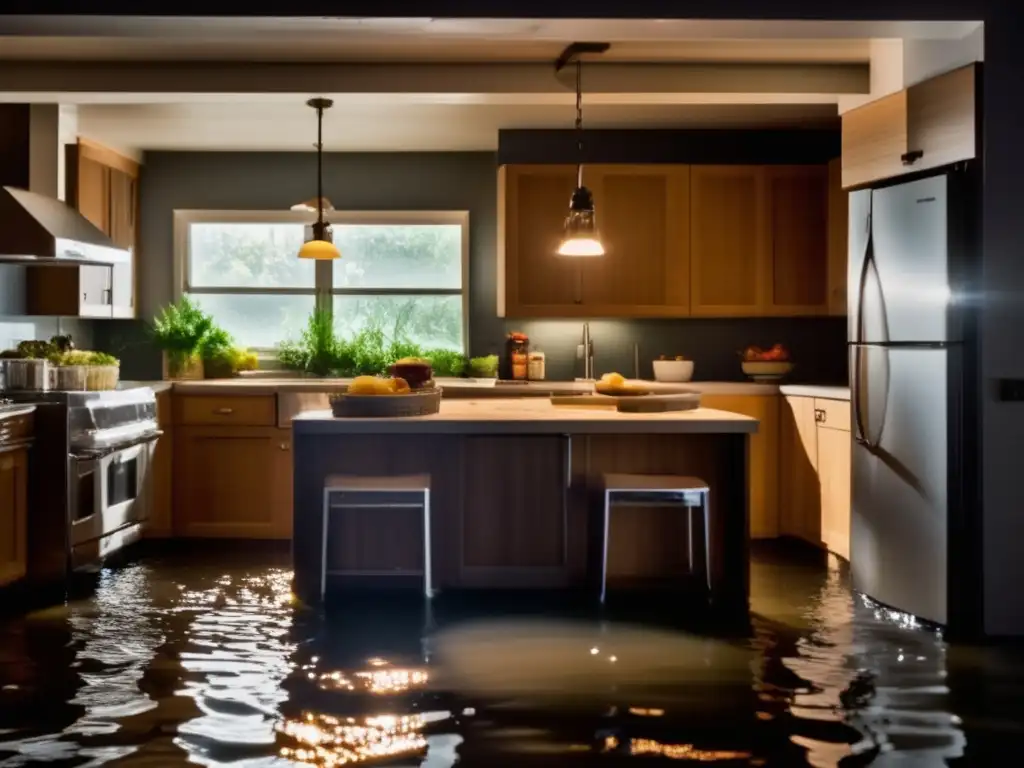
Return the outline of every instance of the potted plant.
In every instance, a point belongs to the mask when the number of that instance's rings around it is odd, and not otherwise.
[[[215,326],[212,318],[187,296],[183,296],[180,300],[165,307],[154,320],[151,329],[153,339],[163,352],[163,379],[203,379],[203,363],[201,352],[203,341]]]

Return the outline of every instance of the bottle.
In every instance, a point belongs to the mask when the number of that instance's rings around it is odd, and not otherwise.
[[[529,341],[527,336],[519,331],[507,334],[503,377],[507,380],[526,381],[528,377],[528,357]]]

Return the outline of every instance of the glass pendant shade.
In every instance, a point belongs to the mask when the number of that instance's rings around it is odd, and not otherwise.
[[[595,257],[604,255],[605,251],[597,227],[592,194],[586,187],[580,186],[574,191],[570,204],[570,210],[564,224],[564,236],[557,251],[559,255],[575,257]]]

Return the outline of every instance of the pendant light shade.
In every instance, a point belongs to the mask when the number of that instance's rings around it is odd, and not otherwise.
[[[323,112],[334,104],[332,100],[323,98],[312,98],[306,104],[317,111],[318,128],[317,153],[317,196],[313,200],[300,203],[292,207],[293,210],[308,210],[312,204],[317,212],[317,219],[312,228],[312,238],[304,243],[298,253],[298,258],[316,260],[331,260],[340,258],[340,251],[333,243],[333,234],[330,224],[324,221],[324,209],[334,210],[330,202],[323,197],[322,182],[322,159],[323,143],[322,132]]]
[[[556,63],[556,72],[575,59],[576,113],[575,129],[577,136],[578,161],[576,185],[570,200],[569,211],[564,223],[564,236],[557,250],[558,255],[573,257],[595,257],[604,255],[605,251],[596,222],[595,208],[592,193],[583,183],[582,87],[580,55],[584,53],[602,53],[608,49],[609,43],[574,43],[565,49]]]

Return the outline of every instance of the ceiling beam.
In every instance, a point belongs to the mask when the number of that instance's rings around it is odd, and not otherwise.
[[[102,62],[48,62],[0,61],[0,99],[11,102],[20,93],[46,93],[61,95],[108,93],[253,94],[337,95],[352,94],[530,94],[538,96],[571,94],[574,86],[572,73],[565,71],[556,76],[551,63],[512,64],[288,64],[266,63]],[[863,95],[871,91],[868,64],[688,63],[630,64],[594,62],[587,65],[584,80],[585,95],[635,94],[754,93]]]

